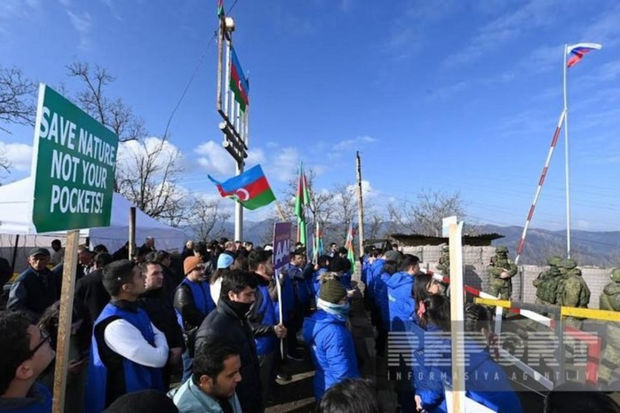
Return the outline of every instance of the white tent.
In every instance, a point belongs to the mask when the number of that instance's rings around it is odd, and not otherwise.
[[[6,234],[31,235],[38,234],[32,222],[33,200],[33,179],[29,177],[0,187],[0,233],[3,238],[7,238]],[[80,229],[80,238],[89,238],[91,246],[104,244],[111,253],[123,246],[128,239],[129,230],[128,225],[131,202],[118,193],[114,193],[111,216],[110,226],[85,229]],[[139,247],[148,235],[156,239],[156,248],[169,251],[181,250],[187,238],[182,230],[161,223],[136,208],[136,243]],[[26,237],[30,242],[19,242],[20,246],[49,246],[50,237],[61,238],[66,236],[65,232],[40,234],[45,241],[45,245],[41,245],[37,242],[36,237]],[[1,245],[6,246],[6,240],[2,239]]]

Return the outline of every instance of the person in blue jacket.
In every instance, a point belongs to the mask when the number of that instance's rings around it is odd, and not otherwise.
[[[398,267],[398,262],[395,260],[387,260],[384,265],[382,274],[375,280],[374,285],[375,290],[374,295],[374,305],[378,312],[380,322],[376,326],[377,330],[376,345],[375,343],[376,353],[379,357],[385,355],[385,350],[388,332],[390,328],[390,320],[388,296],[386,283],[396,271]]]
[[[349,313],[349,305],[347,301],[347,291],[337,279],[328,279],[322,284],[320,297],[317,303],[317,311],[310,317],[305,319],[303,325],[303,336],[310,349],[314,365],[316,369],[313,382],[315,399],[319,400],[325,391],[346,378],[354,378],[359,377],[356,354],[352,335],[346,325]]]
[[[304,359],[297,351],[297,333],[300,329],[303,322],[304,316],[309,310],[312,299],[312,295],[308,287],[303,269],[306,263],[306,248],[300,247],[295,250],[291,255],[290,263],[286,265],[282,271],[286,276],[291,285],[294,297],[293,300],[293,310],[290,312],[288,322],[286,320],[284,323],[288,331],[286,342],[287,342],[287,357],[298,362]],[[285,299],[284,295],[286,294],[283,289],[283,303]]]
[[[415,275],[419,273],[419,258],[410,254],[404,254],[400,260],[398,267],[399,271],[393,274],[385,283],[387,288],[388,306],[390,325],[389,332],[402,332],[411,331],[412,325],[417,323],[417,317],[415,313],[416,304],[415,300],[412,296],[412,292],[415,281]],[[406,373],[408,369],[405,364],[401,361],[400,365],[401,378],[407,377],[398,381],[395,387],[400,408],[400,411],[405,412],[411,411],[414,407],[414,395],[409,377]]]
[[[406,331],[406,324],[410,322],[417,322],[417,317],[415,313],[415,300],[412,296],[412,291],[415,280],[415,275],[419,273],[419,257],[409,254],[404,254],[399,263],[399,271],[391,276],[387,283],[390,319],[390,331]]]
[[[104,267],[102,283],[112,298],[94,323],[91,353],[86,388],[85,409],[87,413],[98,413],[102,411],[121,395],[131,392],[150,389],[164,391],[162,370],[169,358],[169,348],[165,335],[154,326],[145,311],[138,307],[137,299],[146,291],[144,274],[136,264],[128,260],[120,260],[111,263]]]
[[[488,345],[492,335],[490,327],[491,316],[487,308],[469,302],[465,307],[464,331],[481,333],[482,341],[466,339],[464,348],[466,352],[465,377],[466,396],[498,413],[522,413],[522,409],[519,397],[515,393],[505,372],[492,358],[489,352]],[[435,295],[427,299],[425,307],[427,321],[425,343],[423,353],[429,353],[424,355],[416,354],[416,361],[422,364],[420,377],[416,377],[416,402],[418,406],[430,412],[447,412],[444,397],[444,382],[451,386],[451,340],[440,333],[449,331],[449,300],[443,296]],[[431,344],[428,338],[429,332],[435,332]]]
[[[328,271],[331,259],[328,255],[320,255],[317,260],[317,264],[315,268],[316,269],[312,276],[312,280],[313,290],[315,297],[318,298],[319,296],[321,281],[321,277],[324,273]]]

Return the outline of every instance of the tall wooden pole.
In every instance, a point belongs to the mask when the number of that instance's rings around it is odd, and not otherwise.
[[[129,244],[128,248],[129,254],[128,259],[131,260],[133,259],[135,247],[135,236],[136,214],[136,207],[130,207],[129,222]]]
[[[358,228],[359,235],[359,239],[360,257],[364,254],[364,223],[363,202],[362,183],[361,164],[361,160],[360,155],[358,150],[356,153],[356,170],[357,174],[358,194],[358,212],[359,230]]]
[[[464,375],[465,377],[463,332],[464,328],[464,298],[463,275],[462,234],[463,222],[457,222],[456,216],[444,218],[444,227],[447,226],[449,231],[450,278],[450,301],[452,357],[453,406],[452,413],[460,413],[464,411],[465,397],[465,388]]]
[[[79,230],[73,230],[68,232],[64,258],[60,305],[55,367],[53,390],[54,395],[53,399],[52,410],[55,413],[61,413],[64,411],[65,399],[65,393],[67,378],[70,344],[75,281],[77,265],[77,253],[79,241]]]

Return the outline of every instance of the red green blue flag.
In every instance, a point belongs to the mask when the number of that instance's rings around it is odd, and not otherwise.
[[[351,273],[355,272],[356,263],[355,260],[354,245],[353,247],[354,234],[353,223],[351,222],[348,229],[345,243],[345,247],[347,250],[347,258],[351,264]]]
[[[229,86],[235,97],[235,99],[239,104],[241,110],[245,111],[247,105],[249,105],[249,85],[247,79],[245,77],[238,59],[234,49],[231,47],[230,81]]]
[[[236,200],[246,208],[252,210],[265,206],[274,201],[275,197],[265,176],[260,165],[256,165],[239,175],[222,182],[216,180],[209,175],[208,177],[217,187],[218,191],[222,197],[228,197]]]
[[[217,15],[220,19],[223,15],[224,17],[224,9],[223,0],[218,0],[218,6]]]

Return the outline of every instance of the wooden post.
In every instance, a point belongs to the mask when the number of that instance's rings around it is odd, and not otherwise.
[[[457,222],[456,216],[444,218],[444,226],[448,225],[449,233],[450,277],[451,331],[452,353],[451,359],[452,363],[453,401],[453,413],[460,413],[464,411],[465,403],[465,370],[464,366],[465,358],[458,355],[464,355],[463,329],[464,311],[463,263],[462,250],[462,234],[463,222]]]
[[[129,254],[128,259],[131,260],[133,259],[135,247],[135,234],[136,212],[136,207],[130,207],[129,224]]]
[[[12,259],[11,270],[12,271],[11,278],[13,277],[13,273],[15,273],[15,266],[18,248],[19,237],[19,233],[17,236],[16,234],[15,242]]]
[[[356,153],[356,169],[357,173],[358,193],[358,207],[359,234],[359,238],[360,258],[364,253],[364,223],[363,202],[362,185],[361,164],[361,160],[360,155],[358,150]]]
[[[65,250],[60,305],[59,321],[56,352],[55,371],[53,390],[54,396],[52,410],[55,413],[61,413],[64,411],[66,383],[69,359],[69,351],[71,332],[73,303],[75,282],[77,265],[77,253],[79,241],[79,230],[72,230],[68,232]]]

